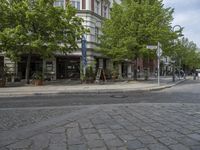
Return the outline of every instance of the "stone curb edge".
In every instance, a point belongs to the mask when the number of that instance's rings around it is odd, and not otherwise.
[[[155,91],[164,89],[169,88],[170,88],[179,84],[185,81],[186,79],[182,80],[181,80],[172,84],[158,87],[154,88],[150,88],[149,91]]]
[[[55,96],[59,95],[74,94],[104,94],[115,93],[119,93],[136,92],[153,91],[158,91],[163,89],[170,88],[185,81],[186,79],[182,80],[181,80],[174,83],[173,84],[165,85],[157,87],[143,88],[142,90],[141,88],[137,89],[129,89],[131,88],[123,89],[104,89],[96,90],[80,91],[77,92],[77,91],[58,92],[52,93],[48,92],[44,92],[38,93],[39,92],[32,93],[28,93],[24,94],[20,93],[14,93],[10,94],[0,95],[0,98],[15,97],[20,97],[37,96]]]

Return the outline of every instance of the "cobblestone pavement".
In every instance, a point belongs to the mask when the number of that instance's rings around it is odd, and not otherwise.
[[[29,125],[25,127],[19,128],[16,130],[4,132],[0,133],[0,149],[3,150],[128,150],[200,150],[200,104],[122,104],[118,105],[95,105],[76,110],[56,118],[47,120],[37,123],[37,125]]]
[[[0,132],[5,131],[7,131],[20,128],[24,126],[30,125],[36,123],[47,120],[51,118],[58,117],[76,110],[86,108],[84,107],[79,107],[73,106],[75,107],[46,107],[22,108],[0,108]]]

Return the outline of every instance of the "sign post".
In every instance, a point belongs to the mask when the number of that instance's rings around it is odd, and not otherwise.
[[[157,61],[159,62],[157,62],[158,66],[157,65],[158,69],[158,86],[160,86],[160,57],[162,54],[161,44],[158,42],[157,50],[156,54],[157,52],[157,59],[158,57]]]
[[[162,54],[161,43],[160,45],[159,41],[157,45],[147,45],[147,49],[152,49],[150,50],[156,49],[157,59],[157,74],[158,82],[158,86],[160,86],[160,57]]]

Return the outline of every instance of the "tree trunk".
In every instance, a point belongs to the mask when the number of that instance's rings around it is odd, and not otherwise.
[[[30,76],[29,78],[30,74],[30,69],[31,57],[31,53],[30,51],[27,58],[26,71],[26,77],[25,77],[26,79],[26,83],[29,84],[30,84]]]
[[[137,80],[137,56],[135,59],[134,72],[134,80]]]

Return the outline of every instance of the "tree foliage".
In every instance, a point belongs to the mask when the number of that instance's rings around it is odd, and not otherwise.
[[[70,52],[78,48],[77,43],[77,39],[81,38],[85,31],[84,27],[82,25],[82,19],[76,16],[76,10],[71,5],[67,5],[66,11],[60,7],[53,7],[53,0],[37,0],[33,1],[27,0],[13,0],[9,2],[5,0],[0,6],[4,8],[0,13],[3,15],[3,20],[0,25],[2,26],[0,34],[1,50],[7,51],[9,55],[17,56],[23,53],[28,53],[30,52],[39,54],[45,57],[52,55],[56,51],[65,52]]]
[[[183,65],[187,67],[187,69],[198,68],[200,67],[200,52],[196,49],[198,49],[195,43],[191,41],[189,41],[189,39],[183,37],[183,38],[177,40],[174,45],[173,49],[176,54],[176,61],[177,61],[181,62],[182,66],[183,66]]]
[[[82,24],[83,20],[76,16],[76,9],[69,4],[68,3],[65,10],[61,7],[53,7],[54,0],[1,0],[0,7],[0,51],[5,51],[7,56],[13,59],[18,58],[22,54],[38,54],[43,57],[49,57],[54,56],[55,52],[66,53],[72,52],[73,50],[77,50],[78,47],[77,42],[86,31]]]
[[[171,30],[171,22],[173,19],[172,15],[173,9],[163,7],[162,1],[156,0],[125,0],[120,4],[114,3],[111,13],[111,18],[106,20],[103,25],[102,32],[100,50],[102,52],[106,55],[117,61],[128,59],[135,59],[146,53],[147,53],[146,45],[154,45],[159,41],[165,45],[167,45],[168,41],[176,37],[176,36]]]

